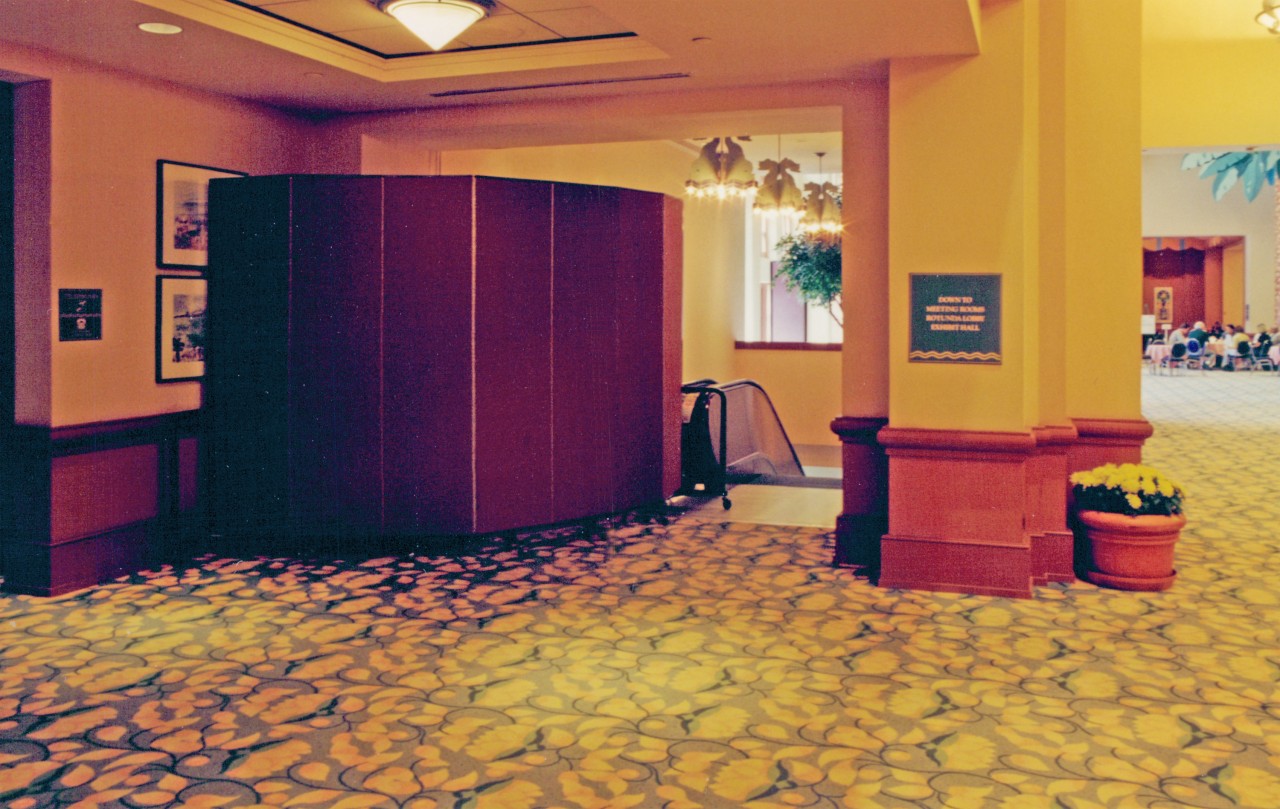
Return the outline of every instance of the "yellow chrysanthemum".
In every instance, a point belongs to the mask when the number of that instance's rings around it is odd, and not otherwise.
[[[1131,493],[1126,495],[1126,500],[1132,509],[1139,509],[1142,504],[1141,498],[1136,494]]]

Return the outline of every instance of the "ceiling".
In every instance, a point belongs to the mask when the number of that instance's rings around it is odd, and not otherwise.
[[[497,0],[495,11],[444,52],[431,53],[367,0],[5,0],[0,39],[209,91],[314,114],[389,110],[841,80],[879,72],[889,57],[975,54],[978,50],[976,4],[968,0],[515,0]],[[150,21],[174,23],[185,30],[177,36],[146,35],[135,26]]]

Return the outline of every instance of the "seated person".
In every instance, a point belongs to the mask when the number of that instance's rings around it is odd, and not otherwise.
[[[1183,343],[1187,340],[1189,328],[1189,324],[1183,323],[1181,326],[1170,331],[1168,335],[1167,342],[1170,346],[1179,343]]]
[[[1205,328],[1204,321],[1197,321],[1187,334],[1188,338],[1197,339],[1201,345],[1207,344],[1208,333]]]
[[[1253,346],[1261,347],[1264,351],[1270,347],[1272,340],[1271,335],[1264,324],[1259,324],[1256,331],[1251,340]]]
[[[1224,327],[1224,334],[1223,339],[1227,345],[1224,355],[1223,370],[1231,371],[1235,368],[1237,361],[1252,355],[1248,335],[1231,323]]]

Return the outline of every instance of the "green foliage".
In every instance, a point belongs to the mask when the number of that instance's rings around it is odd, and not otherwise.
[[[796,291],[807,301],[830,307],[840,300],[842,278],[841,267],[841,245],[839,240],[800,233],[784,237],[777,245],[781,253],[778,272],[785,280],[787,289]]]
[[[1277,178],[1277,170],[1280,165],[1280,151],[1266,150],[1186,154],[1182,163],[1182,169],[1200,169],[1200,178],[1213,178],[1212,191],[1215,201],[1220,201],[1239,180],[1246,199],[1252,202],[1265,184],[1275,185]]]

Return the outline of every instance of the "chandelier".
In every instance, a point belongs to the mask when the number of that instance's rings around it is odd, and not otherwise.
[[[1280,0],[1262,0],[1262,10],[1254,19],[1272,34],[1280,34]]]
[[[782,156],[781,146],[782,136],[778,134],[778,151],[776,160],[764,159],[757,166],[765,174],[752,209],[757,213],[770,217],[782,216],[796,219],[803,212],[804,202],[803,196],[792,173],[800,170],[799,165],[790,159]]]
[[[841,189],[833,183],[824,180],[820,182],[810,182],[805,185],[806,194],[803,215],[800,221],[800,227],[804,232],[814,235],[828,235],[837,236],[844,230],[841,212]],[[816,152],[819,162],[819,175],[822,179],[822,162],[825,152]]]
[[[443,48],[464,31],[487,15],[489,6],[493,4],[487,0],[379,0],[378,8],[395,18],[432,49],[437,51]]]
[[[686,193],[695,198],[715,197],[721,199],[746,196],[757,188],[751,163],[746,158],[741,146],[730,137],[717,138],[709,140],[701,149],[690,170],[690,179],[685,183]]]
[[[760,162],[758,168],[765,173],[753,207],[755,212],[768,216],[778,216],[797,217],[802,213],[804,206],[804,196],[791,172],[799,172],[800,166],[787,157],[779,160],[766,159]]]

